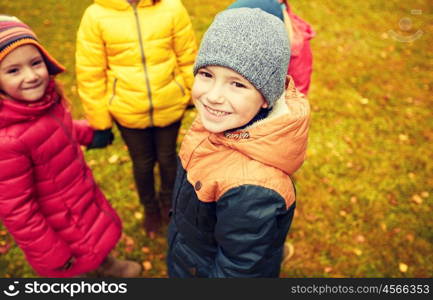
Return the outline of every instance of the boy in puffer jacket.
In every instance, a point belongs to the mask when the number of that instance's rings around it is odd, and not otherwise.
[[[167,260],[169,277],[279,277],[284,242],[293,218],[295,207],[295,189],[291,177],[304,161],[307,146],[310,112],[308,101],[295,87],[292,79],[286,75],[290,57],[290,46],[283,22],[276,17],[257,8],[233,8],[218,14],[204,36],[194,67],[195,80],[192,90],[192,98],[199,114],[184,138],[179,155],[180,162],[176,180],[168,238],[169,246]]]

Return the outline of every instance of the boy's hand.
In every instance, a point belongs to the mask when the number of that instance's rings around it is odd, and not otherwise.
[[[98,148],[104,148],[109,145],[111,145],[114,139],[114,136],[111,130],[111,128],[103,130],[95,130],[94,132],[94,136],[92,142],[87,146],[87,150]]]

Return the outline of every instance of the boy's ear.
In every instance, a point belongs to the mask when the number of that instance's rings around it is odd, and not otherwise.
[[[262,106],[260,107],[265,109],[269,107],[269,106],[266,100],[265,99],[262,105]]]

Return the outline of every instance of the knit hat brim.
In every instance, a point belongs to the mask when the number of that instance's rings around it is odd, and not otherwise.
[[[51,75],[56,75],[60,73],[65,71],[65,67],[52,57],[41,44],[37,41],[31,38],[22,38],[15,41],[11,43],[3,49],[0,53],[0,61],[4,59],[7,55],[17,48],[24,45],[29,44],[36,46],[40,52],[43,57],[49,73]]]
[[[66,70],[59,62],[52,57],[44,47],[40,44],[36,35],[31,29],[30,27],[14,16],[4,15],[0,14],[0,61],[4,59],[9,54],[18,47],[28,44],[34,45],[39,51],[44,59],[49,75],[55,75]]]

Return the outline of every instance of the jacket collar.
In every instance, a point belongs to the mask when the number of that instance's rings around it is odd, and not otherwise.
[[[94,0],[94,3],[101,5],[101,6],[113,9],[120,10],[124,10],[131,9],[132,7],[130,3],[126,0]],[[153,1],[151,0],[140,0],[137,6],[138,7],[144,7],[153,5]]]
[[[45,93],[44,97],[40,100],[36,102],[28,103],[28,102],[12,100],[7,98],[0,100],[0,128],[6,127],[17,123],[26,122],[47,112],[51,107],[60,102],[60,97],[55,90],[55,83],[52,79],[49,84]]]
[[[213,151],[221,151],[228,148],[238,152],[264,164],[272,166],[281,170],[289,175],[294,173],[302,164],[305,158],[308,139],[308,133],[310,117],[310,109],[308,101],[295,87],[292,79],[288,77],[289,83],[285,92],[275,105],[268,117],[255,123],[241,130],[235,132],[214,134],[207,132],[201,123],[199,117],[197,117],[183,142],[180,155],[181,159],[185,162],[189,161],[193,152],[200,148],[199,153],[210,153]],[[211,142],[206,144],[205,139]]]

